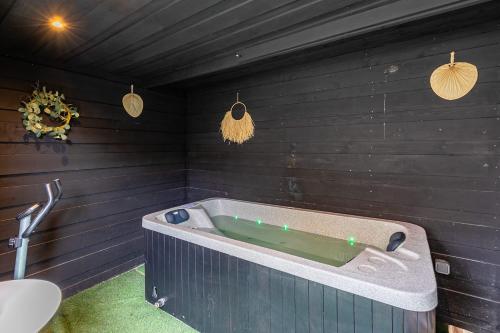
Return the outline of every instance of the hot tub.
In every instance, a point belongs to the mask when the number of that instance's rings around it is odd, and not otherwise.
[[[145,229],[146,299],[202,332],[411,332],[434,332],[435,308],[437,304],[436,283],[425,232],[421,227],[408,223],[314,211],[226,199],[214,198],[188,204],[144,216],[142,225]]]

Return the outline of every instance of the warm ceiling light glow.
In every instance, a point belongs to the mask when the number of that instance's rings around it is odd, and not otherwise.
[[[65,28],[65,24],[61,17],[57,16],[54,17],[50,19],[50,24],[54,29],[61,30]]]

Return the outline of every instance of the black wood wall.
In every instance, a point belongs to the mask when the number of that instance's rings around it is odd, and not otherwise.
[[[18,224],[14,217],[29,204],[46,199],[42,184],[59,177],[64,187],[64,196],[30,240],[28,277],[47,279],[58,284],[67,296],[143,261],[143,234],[140,221],[143,215],[183,202],[185,193],[184,148],[184,100],[175,93],[162,94],[140,91],[145,102],[144,114],[136,119],[129,117],[121,106],[121,98],[129,90],[128,86],[79,74],[72,73],[4,58],[0,59],[0,280],[10,279],[16,253],[6,245],[8,238],[17,234]],[[37,81],[51,89],[58,89],[66,95],[68,102],[77,105],[81,116],[69,134],[71,145],[49,139],[39,141],[26,137],[18,108],[23,97],[31,93],[33,84]]]
[[[438,318],[478,332],[500,332],[500,197],[499,193],[500,115],[500,26],[496,19],[458,29],[441,27],[441,32],[428,32],[404,41],[377,43],[366,36],[366,44],[378,45],[343,54],[337,45],[323,51],[323,58],[193,88],[188,92],[187,139],[189,200],[218,196],[406,221],[423,226],[427,231],[433,257],[448,260],[451,265],[451,276],[438,275],[439,295]],[[457,60],[475,63],[479,70],[479,82],[470,94],[458,101],[444,101],[432,93],[428,82],[432,69],[449,61],[450,50],[457,50]],[[256,123],[256,137],[244,145],[224,144],[218,131],[219,122],[234,100],[238,89]],[[414,25],[413,35],[420,34],[420,27]]]

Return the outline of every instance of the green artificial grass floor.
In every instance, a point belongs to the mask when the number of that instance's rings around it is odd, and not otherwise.
[[[156,308],[144,300],[144,267],[140,266],[134,269],[77,294],[63,301],[56,315],[40,333],[111,333],[118,332],[122,333],[161,332],[171,333],[192,332],[196,331],[174,317]]]

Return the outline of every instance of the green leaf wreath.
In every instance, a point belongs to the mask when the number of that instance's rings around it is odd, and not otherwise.
[[[47,91],[45,85],[41,90],[36,86],[29,100],[20,102],[24,105],[17,110],[23,114],[23,124],[27,131],[35,134],[38,138],[47,135],[56,139],[67,140],[67,131],[71,128],[70,123],[71,119],[80,117],[76,107],[64,102],[65,96],[57,91]],[[48,115],[52,121],[61,123],[59,125],[53,126],[47,125],[43,123],[43,114]]]

